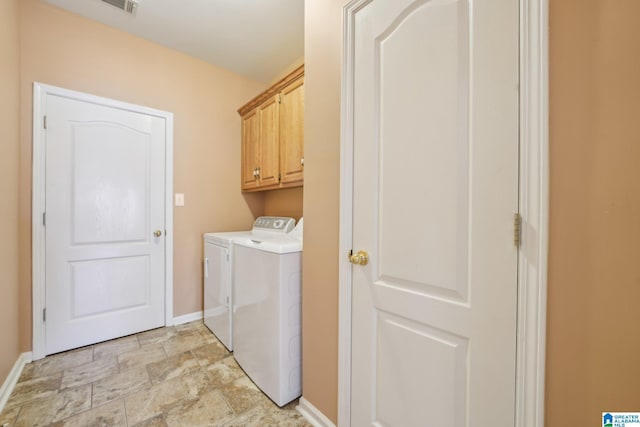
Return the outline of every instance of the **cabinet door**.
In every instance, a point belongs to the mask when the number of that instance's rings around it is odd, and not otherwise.
[[[259,158],[258,160],[260,129],[260,116],[257,109],[244,116],[242,120],[242,161],[241,165],[242,183],[242,190],[254,189],[258,184],[257,176],[254,175],[254,171],[258,168]]]
[[[278,129],[279,125],[279,107],[278,96],[276,95],[264,103],[258,108],[260,116],[259,159],[259,187],[278,185],[279,181],[279,133]]]
[[[280,144],[281,180],[283,184],[295,182],[303,180],[304,130],[304,91],[303,78],[301,77],[290,85],[283,89],[281,95],[282,99],[280,119]]]

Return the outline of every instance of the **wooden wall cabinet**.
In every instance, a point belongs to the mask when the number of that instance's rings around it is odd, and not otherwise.
[[[285,184],[299,182],[302,186],[303,179],[304,157],[304,86],[303,77],[300,77],[282,90],[281,95],[280,120],[280,160],[281,182]]]
[[[303,186],[304,152],[304,66],[301,66],[238,110],[242,118],[242,136],[241,183],[242,191],[259,191]]]

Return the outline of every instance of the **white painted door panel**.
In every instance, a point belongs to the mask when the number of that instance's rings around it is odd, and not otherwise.
[[[510,426],[514,423],[515,405],[516,295],[517,250],[513,245],[513,215],[518,209],[518,3],[508,0],[467,1],[463,0],[372,0],[355,14],[353,114],[354,124],[353,251],[366,250],[371,257],[368,266],[353,265],[351,426]]]
[[[165,255],[164,236],[165,119],[139,113],[48,94],[46,102],[47,127],[46,142],[46,353],[50,354],[164,325],[165,284],[164,271]],[[162,230],[162,236],[154,236],[154,230]]]

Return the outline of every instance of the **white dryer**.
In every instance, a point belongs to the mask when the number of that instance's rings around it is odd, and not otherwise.
[[[231,232],[209,233],[204,234],[204,270],[203,274],[204,286],[204,323],[229,350],[233,351],[232,328],[232,308],[233,298],[232,285],[233,239],[249,235],[251,231],[242,231],[240,232]]]
[[[281,222],[272,220],[254,223],[253,234],[234,240],[234,326],[233,331],[234,355],[238,363],[259,388],[281,407],[301,395],[301,320],[302,218],[292,233],[286,233]]]

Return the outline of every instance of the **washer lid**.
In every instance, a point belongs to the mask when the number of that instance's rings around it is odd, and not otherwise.
[[[234,244],[272,253],[282,254],[302,252],[303,247],[301,239],[288,236],[268,236],[254,233],[253,235],[234,240]]]
[[[251,231],[236,231],[234,232],[225,232],[205,233],[204,238],[205,242],[215,244],[222,246],[227,246],[236,241],[236,239],[251,236]]]

